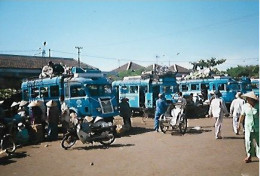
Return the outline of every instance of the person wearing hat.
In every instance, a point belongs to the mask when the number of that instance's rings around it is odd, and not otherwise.
[[[215,91],[214,93],[214,97],[211,102],[210,104],[209,111],[209,116],[214,118],[215,120],[215,139],[222,139],[221,133],[221,129],[223,118],[224,118],[224,114],[228,114],[228,112],[224,101],[221,97],[221,93],[219,91]]]
[[[52,140],[56,140],[58,136],[58,126],[60,114],[60,111],[58,107],[56,102],[52,100],[50,100],[50,101],[46,103],[47,109],[47,117],[48,129],[47,140],[52,141]]]
[[[19,104],[18,114],[23,118],[24,121],[25,119],[29,114],[29,110],[27,106],[28,104],[28,102],[23,100],[23,102],[22,100]]]
[[[41,124],[41,120],[43,112],[42,111],[40,107],[40,106],[39,102],[35,101],[31,101],[33,102],[30,102],[28,106],[29,108],[29,114],[31,122],[32,125],[37,124]]]
[[[246,102],[242,99],[241,95],[243,94],[241,92],[237,92],[236,97],[237,98],[233,100],[230,107],[230,114],[232,115],[233,119],[233,130],[236,135],[240,134],[239,133],[237,129],[239,117],[240,117],[242,109],[242,107],[245,103]]]
[[[242,110],[240,118],[239,117],[238,132],[240,129],[240,125],[239,125],[244,119],[245,123],[245,147],[247,156],[244,160],[246,163],[251,162],[251,157],[255,155],[259,158],[259,101],[253,91],[247,93],[242,95],[243,98],[246,98],[246,103],[242,106]]]
[[[159,120],[160,116],[166,112],[168,104],[167,106],[167,104],[164,98],[164,95],[159,93],[158,95],[158,99],[156,101],[156,107],[154,121],[154,128],[156,132],[159,132]]]
[[[18,114],[19,104],[19,102],[13,102],[11,106],[11,114],[12,120],[15,120],[17,122],[21,122],[22,120],[22,118],[20,114]]]
[[[128,98],[122,98],[120,104],[119,102],[119,107],[120,115],[123,119],[124,124],[124,128],[125,126],[127,130],[131,129],[132,125],[131,127],[131,113],[132,115],[131,109],[128,102]]]

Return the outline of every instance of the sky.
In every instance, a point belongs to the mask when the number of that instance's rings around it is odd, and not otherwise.
[[[66,0],[42,1],[10,1],[0,0],[0,54],[13,54],[18,55],[41,56],[41,49],[45,49],[48,57],[48,50],[51,49],[51,56],[78,59],[78,50],[74,47],[81,47],[80,60],[85,63],[106,71],[110,71],[131,61],[142,66],[148,66],[155,63],[168,66],[174,64],[188,68],[192,68],[191,62],[209,59],[213,57],[217,59],[226,59],[225,63],[216,67],[221,70],[240,65],[257,65],[259,61],[259,0],[242,1],[228,0],[191,0],[146,0],[136,1],[121,0],[85,1],[81,0],[73,1]],[[47,46],[42,45],[46,40]]]

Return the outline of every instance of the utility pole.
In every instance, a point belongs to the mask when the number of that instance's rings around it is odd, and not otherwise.
[[[80,49],[83,49],[83,47],[79,47],[77,46],[74,48],[78,49],[78,67],[80,67]]]

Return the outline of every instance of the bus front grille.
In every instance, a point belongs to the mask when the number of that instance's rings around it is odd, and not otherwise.
[[[114,112],[112,104],[110,98],[100,98],[99,101],[100,99],[100,104],[102,109],[102,113],[104,114],[113,113]]]

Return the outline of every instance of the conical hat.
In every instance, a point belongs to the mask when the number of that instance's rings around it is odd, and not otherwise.
[[[16,106],[20,104],[17,102],[13,102],[11,106],[11,107],[15,107]]]
[[[50,101],[46,103],[47,108],[48,107],[52,107],[57,106],[57,103],[55,101],[51,100]]]
[[[39,103],[35,102],[37,101],[33,101],[29,103],[28,107],[32,107],[39,106]]]
[[[22,100],[19,105],[21,107],[27,105],[29,103],[26,101]]]
[[[94,121],[94,123],[99,122],[97,121],[103,120],[103,118],[99,116],[97,116]]]
[[[251,99],[258,100],[258,98],[252,90],[251,92],[249,92],[245,94],[242,95],[242,97],[253,98]]]
[[[92,120],[93,122],[93,117],[89,116],[87,116],[85,117],[86,121],[90,123]]]

